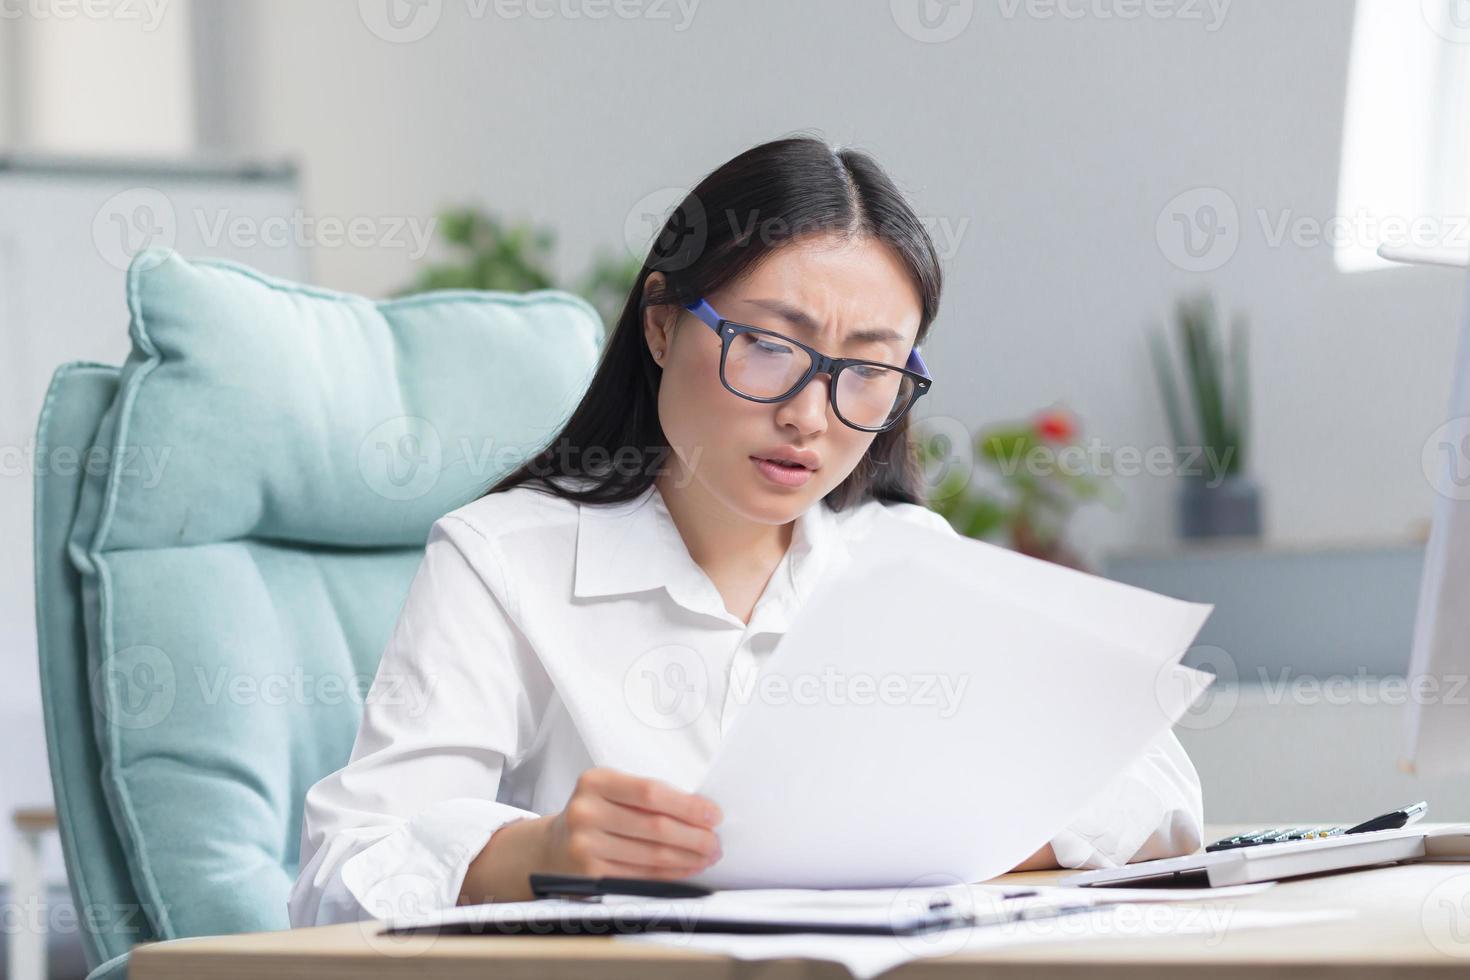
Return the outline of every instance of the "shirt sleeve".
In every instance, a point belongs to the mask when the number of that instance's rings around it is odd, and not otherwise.
[[[1087,869],[1119,866],[1132,862],[1189,854],[1203,845],[1203,811],[1201,783],[1192,762],[1172,731],[1166,731],[1134,762],[1093,798],[1051,843],[1060,866]],[[892,513],[906,520],[938,530],[958,534],[941,514],[918,505],[902,503],[888,505]]]
[[[1193,853],[1203,845],[1203,810],[1201,785],[1194,767],[1173,731],[1166,731],[1134,762],[1086,804],[1081,812],[1050,843],[1061,867],[1089,869],[1115,867],[1134,862]]]
[[[305,798],[300,871],[287,903],[292,927],[432,912],[454,906],[468,866],[500,826],[537,814],[501,801],[501,776],[531,742],[552,686],[537,657],[508,614],[507,584],[494,543],[452,514],[432,525],[424,554],[365,700],[364,711],[348,765],[313,785]]]

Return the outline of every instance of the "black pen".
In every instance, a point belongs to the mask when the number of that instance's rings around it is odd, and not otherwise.
[[[710,889],[683,882],[621,877],[594,877],[578,875],[532,873],[528,878],[534,898],[574,898],[591,899],[610,894],[673,899],[705,897],[713,893]]]

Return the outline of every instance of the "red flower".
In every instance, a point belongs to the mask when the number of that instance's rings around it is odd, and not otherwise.
[[[1067,413],[1060,411],[1052,411],[1039,416],[1036,423],[1037,432],[1046,440],[1057,443],[1069,443],[1075,435],[1076,430],[1072,419]]]

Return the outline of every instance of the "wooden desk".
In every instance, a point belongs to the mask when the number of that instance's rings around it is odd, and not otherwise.
[[[1470,864],[1412,864],[1296,879],[1244,898],[1201,904],[1223,928],[1206,934],[1149,936],[1142,918],[1136,935],[1076,938],[912,961],[884,975],[884,980],[964,977],[1089,980],[1261,978],[1301,978],[1462,977],[1470,975]],[[605,937],[380,937],[372,924],[350,924],[284,932],[182,940],[139,947],[130,960],[130,980],[376,980],[380,978],[577,978],[711,980],[757,976],[764,980],[837,980],[850,974],[836,963],[793,959],[752,963],[678,949],[620,943]],[[1290,927],[1229,929],[1230,916],[1249,910],[1352,909],[1354,918]],[[1010,874],[998,880],[1051,882],[1065,872]],[[1209,840],[1232,831],[1230,827],[1211,827]],[[1051,920],[1059,935],[1069,936],[1061,920]]]

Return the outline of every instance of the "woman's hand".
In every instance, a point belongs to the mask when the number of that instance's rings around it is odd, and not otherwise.
[[[680,791],[660,782],[609,769],[593,769],[583,772],[566,807],[549,822],[544,850],[545,870],[573,874],[651,878],[677,878],[691,875],[713,864],[720,856],[719,840],[713,830],[722,817],[713,801]]]
[[[606,768],[587,770],[580,776],[566,807],[558,814],[514,822],[499,829],[469,866],[459,896],[460,904],[530,899],[528,874],[536,872],[670,879],[689,876],[713,864],[721,855],[715,828],[722,818],[717,806],[707,799],[680,791],[662,782]]]

